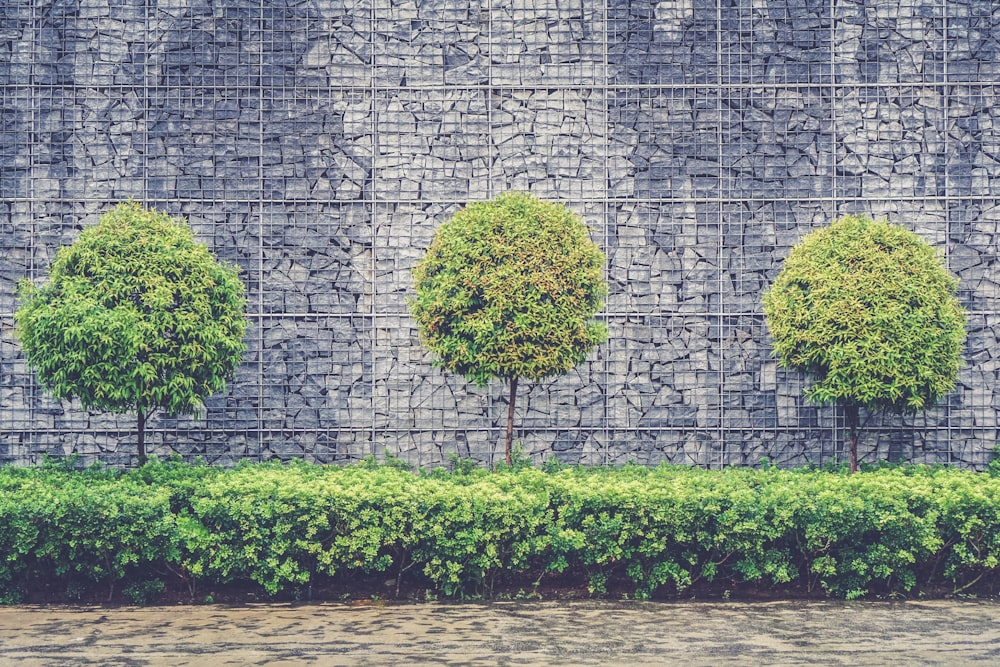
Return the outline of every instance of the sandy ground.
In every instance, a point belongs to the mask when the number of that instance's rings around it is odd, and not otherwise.
[[[68,607],[0,607],[0,665],[33,666],[113,665],[117,666],[332,665],[820,665],[1000,665],[1000,603],[988,601],[931,601],[898,603],[788,602],[764,603],[507,602],[487,604],[277,604],[132,608]]]

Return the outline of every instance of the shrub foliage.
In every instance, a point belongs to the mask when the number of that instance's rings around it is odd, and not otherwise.
[[[244,289],[235,269],[219,264],[204,245],[196,242],[187,226],[156,210],[146,210],[133,201],[120,204],[102,216],[97,226],[85,230],[74,244],[60,249],[50,269],[50,282],[40,288],[25,280],[20,283],[20,306],[16,314],[17,334],[26,356],[42,386],[58,399],[78,398],[84,408],[137,413],[140,462],[145,459],[144,430],[145,420],[159,407],[172,414],[188,414],[201,407],[204,398],[223,389],[243,357],[246,325]]]
[[[729,469],[715,472],[681,467],[541,470],[527,468],[490,473],[477,469],[415,473],[384,466],[247,465],[231,470],[157,462],[127,473],[46,468],[0,470],[0,600],[17,601],[39,586],[65,590],[68,599],[86,589],[120,590],[140,602],[167,584],[185,584],[193,596],[220,584],[257,584],[264,593],[292,595],[307,588],[381,574],[413,589],[454,597],[490,596],[502,583],[540,581],[557,573],[566,586],[588,586],[593,595],[602,596],[611,586],[640,598],[680,594],[705,581],[725,582],[724,586],[783,586],[798,592],[849,598],[874,595],[958,592],[997,576],[1000,565],[1000,478],[984,473],[918,466],[877,470],[854,475],[817,471]]]
[[[852,471],[857,468],[858,409],[904,413],[924,410],[955,388],[965,337],[965,314],[956,297],[958,281],[949,274],[937,252],[916,235],[900,227],[863,216],[846,216],[828,227],[809,234],[793,250],[770,290],[764,296],[764,310],[780,365],[812,375],[814,380],[805,393],[814,404],[843,404],[850,434]]]
[[[506,444],[507,464],[511,463],[511,433],[518,378],[536,381],[566,372],[584,360],[590,349],[607,339],[607,326],[592,319],[602,307],[607,288],[602,275],[604,255],[590,238],[585,224],[564,206],[545,202],[525,194],[505,194],[492,201],[470,204],[439,228],[427,253],[414,269],[416,296],[410,304],[423,342],[436,356],[437,364],[484,387],[492,377],[511,382]]]

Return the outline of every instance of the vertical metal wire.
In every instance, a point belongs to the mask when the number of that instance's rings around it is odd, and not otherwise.
[[[487,133],[489,145],[489,171],[488,198],[491,199],[497,195],[494,179],[497,178],[496,168],[500,161],[500,143],[502,138],[495,134],[493,107],[500,104],[503,98],[502,91],[498,95],[495,91],[497,84],[494,72],[495,51],[497,47],[495,42],[494,23],[494,0],[486,0],[488,10],[487,73],[487,108],[488,118]],[[491,408],[487,406],[485,410],[490,434],[488,438],[488,465],[491,470],[495,468],[498,448],[496,432],[493,428]],[[490,396],[490,403],[495,403],[497,394],[491,388],[489,392]],[[504,169],[500,164],[500,177],[503,177]]]
[[[829,168],[831,172],[831,193],[832,199],[830,207],[835,219],[839,214],[840,203],[838,198],[837,181],[837,162],[838,146],[836,116],[837,86],[837,78],[836,65],[837,57],[835,48],[837,29],[836,0],[830,0],[828,6],[830,14],[830,28],[829,32],[830,46],[830,55],[829,66],[830,76],[829,93],[830,139],[831,161]],[[832,424],[831,441],[837,443],[841,441],[841,447],[835,447],[835,456],[846,446],[846,442],[842,442],[839,437],[843,429],[838,429],[838,421],[845,419],[841,407],[837,406],[834,409],[834,419]],[[839,457],[834,460],[839,461]]]
[[[610,270],[609,257],[611,216],[609,187],[611,183],[610,152],[611,131],[610,110],[610,99],[609,30],[610,16],[608,0],[604,0],[602,7],[603,30],[602,35],[602,60],[601,85],[603,93],[603,132],[604,136],[603,149],[603,166],[601,187],[604,192],[603,203],[603,240],[602,249],[605,253],[604,275],[608,277]],[[603,404],[602,436],[604,443],[603,463],[607,466],[610,462],[610,451],[612,444],[609,409],[609,389],[610,381],[606,347],[597,358],[601,366],[599,381],[602,386]],[[607,324],[611,323],[609,318],[605,315]]]
[[[30,229],[28,240],[28,264],[29,280],[36,281],[38,276],[36,264],[37,249],[35,244],[37,236],[37,222],[38,212],[36,207],[35,182],[36,149],[33,137],[39,136],[39,121],[37,111],[40,94],[36,87],[39,76],[37,59],[40,55],[41,17],[35,12],[40,10],[36,3],[30,3],[30,12],[32,31],[31,47],[32,59],[30,66],[31,79],[29,84],[30,92],[28,96],[29,112],[29,125],[32,137],[27,140],[25,149],[28,157],[26,172],[27,186],[26,190],[28,219],[26,223]],[[35,430],[34,426],[37,422],[37,411],[41,391],[36,382],[34,373],[30,373],[25,398],[28,403],[28,424],[31,431]],[[39,439],[37,434],[30,434],[27,439],[30,447],[29,459],[32,464],[38,463],[39,452],[35,450]]]
[[[257,103],[258,107],[257,114],[258,133],[257,138],[257,185],[258,189],[256,201],[257,209],[257,260],[258,288],[256,297],[257,357],[257,389],[258,399],[256,419],[257,452],[256,457],[260,460],[264,457],[266,427],[264,423],[265,399],[264,391],[265,383],[264,365],[265,361],[264,338],[265,317],[264,312],[264,291],[266,286],[264,271],[264,240],[267,230],[265,226],[265,175],[264,170],[265,154],[264,118],[265,96],[265,64],[264,60],[266,31],[265,16],[265,0],[259,0],[257,23],[257,73],[258,88]]]
[[[372,0],[369,19],[370,74],[368,90],[370,101],[370,147],[371,153],[370,170],[370,235],[371,248],[370,257],[370,289],[371,297],[368,315],[371,329],[370,348],[372,373],[370,391],[372,403],[371,418],[371,434],[369,442],[369,453],[372,457],[377,454],[376,444],[379,440],[378,424],[376,407],[378,356],[378,339],[380,335],[377,313],[378,289],[377,281],[378,236],[377,232],[379,219],[377,206],[379,190],[379,107],[377,78],[378,68],[378,51],[376,39],[378,14],[377,9],[378,0]],[[386,409],[390,408],[391,398],[390,389],[387,382],[386,401]]]
[[[942,121],[941,130],[943,135],[944,170],[945,194],[948,195],[950,154],[950,98],[949,61],[950,57],[949,40],[949,3],[945,0],[941,0],[940,8],[942,25],[941,46],[942,71],[939,91],[942,99]],[[944,204],[945,241],[943,250],[946,265],[950,265],[951,248],[954,239],[952,221],[953,202],[949,197]],[[947,464],[952,465],[955,461],[953,442],[953,426],[951,402],[946,399],[942,403],[945,416],[946,432]],[[940,436],[936,431],[935,435],[935,445]]]
[[[718,424],[716,430],[716,448],[719,456],[717,466],[721,469],[725,464],[726,432],[724,428],[726,422],[725,361],[726,357],[725,344],[726,333],[725,316],[726,309],[724,304],[726,268],[724,264],[725,251],[724,222],[726,218],[725,201],[727,191],[726,182],[723,117],[724,113],[723,94],[730,92],[727,86],[730,82],[723,80],[724,62],[722,41],[723,37],[723,27],[722,0],[716,0],[716,84],[715,88],[716,102],[716,135],[718,167],[717,192],[719,196],[716,209],[718,234],[716,240],[716,269],[717,273],[716,284],[717,309],[715,313],[715,340],[711,340],[708,358],[710,364],[714,353],[718,367],[717,378]],[[712,467],[712,462],[710,457],[708,467]]]

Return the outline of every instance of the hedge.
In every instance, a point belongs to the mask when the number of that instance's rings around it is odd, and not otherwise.
[[[537,582],[553,576],[602,596],[610,588],[639,598],[678,595],[705,581],[727,586],[751,585],[852,599],[868,595],[913,595],[926,591],[960,592],[995,577],[1000,560],[1000,476],[942,467],[912,466],[872,470],[854,475],[818,470],[734,469],[715,471],[677,467],[506,469],[492,473],[466,465],[417,473],[371,462],[349,467],[255,464],[229,470],[172,462],[154,462],[132,472],[92,469],[76,471],[57,466],[0,469],[0,600],[17,603],[40,584],[63,591],[68,600],[98,586],[112,598],[116,591],[136,602],[152,601],[164,586],[186,582],[192,594],[225,584],[256,585],[267,595],[287,595],[313,585],[377,575],[428,594],[452,597],[487,596],[509,582]]]

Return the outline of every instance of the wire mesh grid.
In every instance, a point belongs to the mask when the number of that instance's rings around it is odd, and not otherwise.
[[[997,439],[1000,272],[997,261],[1000,13],[988,0],[879,2],[578,0],[445,0],[263,0],[226,7],[207,1],[24,3],[7,8],[0,47],[0,461],[32,462],[46,451],[130,463],[133,418],[85,412],[45,397],[19,352],[13,330],[17,279],[42,280],[55,252],[117,200],[133,197],[183,217],[219,257],[238,266],[249,293],[248,353],[228,392],[209,398],[202,417],[153,420],[150,448],[220,461],[295,457],[336,462],[392,454],[418,465],[439,465],[452,453],[497,462],[508,398],[500,382],[481,389],[433,366],[406,311],[413,269],[437,228],[465,203],[515,188],[566,203],[584,219],[607,256],[609,341],[566,376],[520,388],[517,436],[531,456],[579,463],[674,462],[707,466],[757,464],[764,456],[788,466],[843,458],[842,414],[803,402],[804,378],[776,366],[759,301],[795,242],[842,213],[886,216],[921,234],[944,253],[969,312],[969,343],[957,391],[925,414],[872,420],[869,457],[983,465]]]

